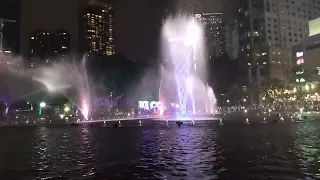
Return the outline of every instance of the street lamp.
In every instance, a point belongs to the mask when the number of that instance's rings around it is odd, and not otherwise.
[[[42,108],[46,107],[46,103],[45,102],[41,102],[40,104],[40,108]]]
[[[69,112],[70,111],[70,107],[66,106],[64,109],[65,112]]]
[[[40,102],[39,107],[40,105],[39,111],[39,115],[43,114],[42,113],[42,108],[46,107],[46,103],[44,102]]]

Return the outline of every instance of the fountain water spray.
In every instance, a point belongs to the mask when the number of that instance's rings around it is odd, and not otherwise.
[[[180,16],[171,17],[166,20],[163,26],[162,32],[164,52],[166,59],[168,59],[173,67],[172,77],[173,75],[177,84],[173,86],[177,88],[176,92],[177,94],[180,110],[183,114],[190,111],[194,114],[198,112],[214,113],[214,107],[215,97],[212,88],[202,82],[198,76],[199,74],[203,74],[204,69],[199,68],[198,64],[204,64],[205,59],[203,32],[202,25],[197,22],[192,16],[184,15],[178,15]],[[161,80],[161,87],[162,89],[162,78]],[[165,92],[160,94],[166,94]]]
[[[65,96],[74,103],[74,104],[82,114],[87,121],[92,110],[92,101],[95,96],[92,92],[90,88],[95,86],[89,83],[89,78],[87,74],[86,64],[86,60],[84,57],[81,62],[69,60],[67,61],[62,61],[54,63],[49,66],[42,67],[25,70],[10,70],[13,72],[22,76],[26,76],[30,77],[34,81],[41,83],[45,86],[45,90],[51,93],[63,94]]]
[[[32,79],[43,84],[47,87],[48,91],[54,93],[62,93],[78,107],[82,114],[85,119],[88,120],[89,116],[92,106],[91,100],[93,95],[91,94],[88,79],[86,67],[86,60],[84,57],[81,62],[62,62],[54,64],[49,67],[42,67],[32,73]],[[77,91],[74,93],[77,97],[68,96],[67,90]]]

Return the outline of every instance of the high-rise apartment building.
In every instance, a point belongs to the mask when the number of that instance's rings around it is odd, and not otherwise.
[[[88,4],[85,8],[84,13],[84,26],[86,45],[86,51],[90,53],[94,53],[100,55],[104,55],[111,56],[115,55],[115,43],[114,34],[115,34],[114,30],[115,26],[114,21],[114,8],[112,4],[100,0],[88,0]]]
[[[238,26],[237,21],[231,21],[231,22],[225,25],[225,37],[226,41],[225,46],[225,51],[227,52],[231,59],[235,59],[238,58],[239,48],[238,30]]]
[[[21,10],[21,52],[23,56],[29,58],[31,49],[30,36],[34,33],[36,29],[42,29],[47,32],[55,33],[57,29],[62,29],[66,32],[68,32],[70,45],[68,51],[74,55],[88,53],[100,55],[115,55],[115,36],[114,6],[108,2],[110,0],[45,0],[47,1],[39,0],[20,0],[22,9]]]
[[[248,66],[248,78],[249,82],[254,81],[255,78],[263,76],[269,76],[281,79],[285,79],[284,68],[290,65],[291,54],[291,47],[295,44],[299,43],[303,39],[308,36],[308,21],[319,16],[320,1],[310,0],[285,0],[281,1],[273,0],[266,0],[262,1],[256,0],[240,0],[239,17],[239,40],[240,50],[239,55],[243,60],[243,65]],[[253,73],[254,69],[258,73]]]
[[[41,30],[35,30],[34,32],[30,33],[29,38],[29,45],[30,49],[29,52],[29,56],[31,61],[29,66],[33,67],[38,64],[41,64],[50,63],[56,60],[63,60],[70,52],[70,37],[69,33],[64,30],[51,31]]]
[[[200,21],[200,22],[203,26],[204,32],[204,37],[207,50],[209,57],[214,56],[220,57],[225,51],[225,45],[226,41],[225,36],[225,29],[223,19],[223,14],[221,13],[203,13],[199,14],[195,14],[195,18]]]
[[[320,10],[320,0],[239,0],[239,13],[238,17],[239,27],[239,57],[241,60],[242,64],[247,70],[247,75],[246,79],[248,84],[251,84],[256,81],[259,89],[261,80],[267,77],[271,77],[286,81],[286,75],[290,70],[290,65],[292,57],[291,47],[295,44],[301,42],[304,38],[308,36],[308,21],[319,16]]]
[[[3,0],[1,1],[0,2],[0,51],[3,52],[8,52],[19,53],[20,49],[19,45],[19,41],[20,19],[20,10],[19,1],[15,0]],[[12,10],[15,9],[14,11]]]

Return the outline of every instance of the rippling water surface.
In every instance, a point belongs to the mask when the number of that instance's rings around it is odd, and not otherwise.
[[[99,126],[48,126],[26,127],[10,127],[0,128],[0,179],[118,179],[244,179],[320,179],[320,152],[320,121],[297,123],[287,122],[280,124],[266,124],[254,123],[247,125],[240,123],[225,123],[224,127],[215,122],[196,122],[195,126],[184,125],[180,128],[173,124],[168,127],[162,122],[152,123],[144,121],[142,127],[126,124],[121,128],[110,128]]]

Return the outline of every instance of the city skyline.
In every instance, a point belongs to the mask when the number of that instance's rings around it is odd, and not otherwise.
[[[162,21],[165,17],[165,9],[176,5],[174,3],[167,1],[159,1],[152,3],[142,0],[136,1],[133,3],[130,1],[123,0],[115,2],[115,33],[114,37],[117,54],[121,54],[131,59],[153,59],[158,57],[159,51],[159,41],[161,25]],[[24,0],[21,0],[21,16],[22,20],[21,27],[21,54],[27,54],[27,48],[22,48],[29,46],[25,44],[29,41],[26,38],[28,37],[27,32],[31,32],[37,29],[43,29],[51,31],[58,29],[64,29],[71,34],[76,34],[73,36],[80,36],[78,30],[74,27],[78,27],[80,25],[73,19],[76,19],[75,14],[79,13],[79,9],[73,5],[80,3],[74,0],[68,1],[49,1],[45,3],[38,0],[32,0],[32,2]],[[207,8],[206,12],[222,12],[223,10],[222,5],[213,6],[211,11]],[[73,37],[71,37],[71,49],[77,48],[76,45],[81,43]],[[216,3],[218,1],[208,1],[211,5]],[[39,16],[39,14],[46,14],[46,16]],[[65,16],[66,12],[70,15]],[[27,13],[29,15],[23,15]]]

